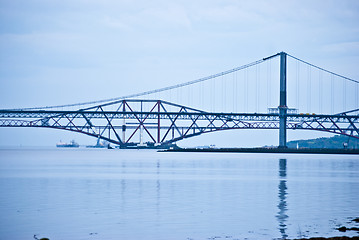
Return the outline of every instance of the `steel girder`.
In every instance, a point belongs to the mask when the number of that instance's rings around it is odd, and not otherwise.
[[[123,147],[130,144],[145,143],[160,146],[205,133],[224,130],[239,129],[279,129],[279,114],[237,113],[211,113],[159,100],[136,100],[132,99],[118,101],[75,111],[13,110],[0,110],[0,127],[36,127],[60,129],[83,133]],[[309,115],[287,114],[287,129],[301,129],[323,131],[359,138],[359,110],[334,115]]]

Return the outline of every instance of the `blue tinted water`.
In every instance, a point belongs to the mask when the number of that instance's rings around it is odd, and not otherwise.
[[[348,227],[359,226],[349,220],[359,216],[359,157],[339,155],[297,155],[275,154],[219,153],[160,153],[150,150],[127,150],[79,149],[0,149],[0,239],[32,239],[35,233],[38,238],[45,237],[52,239],[167,239],[272,239],[326,236],[348,236],[359,235],[355,232],[341,233],[334,228],[344,225]]]

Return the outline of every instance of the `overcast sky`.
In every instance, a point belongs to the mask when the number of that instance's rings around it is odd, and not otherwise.
[[[284,51],[310,62],[353,79],[359,80],[359,1],[355,0],[312,0],[290,1],[268,0],[259,1],[221,0],[146,1],[138,0],[51,0],[0,0],[0,108],[47,106],[111,98],[179,83],[205,76],[248,63],[279,52]],[[48,131],[53,135],[52,141],[60,138],[54,130],[37,130],[0,129],[0,145],[10,145],[27,144],[34,134],[40,134],[39,141],[40,145],[49,141]],[[267,144],[272,144],[269,138]]]

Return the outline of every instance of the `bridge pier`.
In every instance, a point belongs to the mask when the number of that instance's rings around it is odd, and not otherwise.
[[[122,142],[125,143],[126,143],[126,122],[124,117],[123,121],[122,130]]]
[[[278,109],[279,107],[279,148],[287,148],[286,143],[287,141],[286,130],[287,106],[286,97],[287,99],[286,80],[287,76],[286,69],[287,61],[286,59],[287,55],[285,52],[281,52],[280,55],[280,103]]]

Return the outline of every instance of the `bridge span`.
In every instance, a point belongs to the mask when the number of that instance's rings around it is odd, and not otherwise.
[[[218,131],[240,129],[280,129],[280,113],[274,113],[212,113],[160,100],[150,100],[128,99],[113,103],[75,111],[41,110],[0,110],[0,127],[24,127],[47,128],[66,130],[81,133],[101,139],[122,147],[138,145],[143,146],[148,145],[162,147],[183,139],[207,133]],[[359,109],[352,111],[334,115],[286,114],[286,129],[299,130],[313,130],[345,135],[359,139]],[[116,106],[117,111],[110,111],[105,108]]]
[[[0,127],[16,127],[47,128],[65,130],[84,134],[104,140],[121,147],[138,146],[164,147],[186,138],[217,131],[247,129],[279,129],[279,147],[286,148],[287,130],[312,130],[344,135],[359,139],[359,82],[316,66],[283,52],[276,54],[242,66],[202,78],[180,84],[112,99],[82,103],[57,106],[0,110]],[[279,59],[277,68],[272,69],[273,62]],[[294,74],[288,70],[295,68]],[[277,103],[273,105],[273,96]],[[305,109],[304,114],[298,111]],[[262,64],[267,61],[267,65]],[[300,73],[304,68],[304,73]]]

